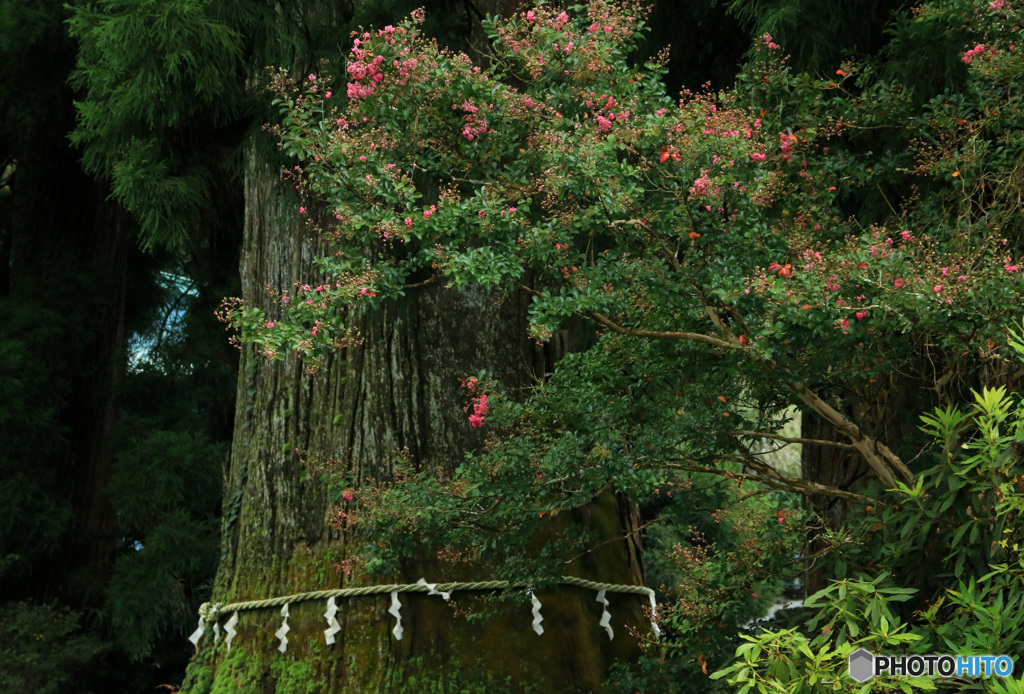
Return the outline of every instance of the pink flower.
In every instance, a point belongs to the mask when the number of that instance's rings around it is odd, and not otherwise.
[[[483,426],[488,408],[488,397],[486,393],[483,393],[474,405],[474,410],[473,414],[469,416],[469,420],[473,428],[479,428]],[[475,379],[471,381],[476,386]],[[470,387],[470,382],[467,382],[467,387]]]
[[[408,228],[412,226],[412,219],[407,217],[404,221],[405,222],[405,226]]]
[[[985,46],[982,44],[978,44],[972,49],[966,51],[963,57],[963,62],[970,64],[975,56],[979,55],[985,50]]]
[[[275,323],[271,321],[266,323],[266,328],[273,328],[275,327]]]
[[[526,18],[528,22],[533,22],[535,19],[535,13],[532,9],[526,13]]]
[[[989,4],[990,8],[994,10],[1001,10],[1004,5],[1004,0],[995,0]]]
[[[845,318],[840,320],[840,326],[845,335],[847,333],[850,325],[850,322]],[[780,517],[780,522],[782,522],[781,519]]]
[[[767,156],[763,153],[754,153],[750,155],[752,160],[756,162],[763,162]]]
[[[299,210],[300,214],[305,214],[306,210],[307,209],[303,206],[300,206]]]
[[[902,278],[897,278],[894,282],[894,286],[896,289],[900,289],[904,286],[904,282]]]
[[[325,94],[325,98],[331,98],[332,93],[331,91],[327,91]]]
[[[867,310],[863,312],[856,312],[856,317],[858,321],[863,320],[861,319],[865,318],[868,314]]]
[[[342,495],[343,499],[347,501],[352,501],[354,498],[354,492],[351,490],[347,490],[342,493]]]
[[[612,124],[611,120],[601,115],[597,115],[596,119],[600,129],[604,132],[608,132],[611,130]]]
[[[367,160],[366,156],[363,155],[359,157],[359,159],[361,162],[365,162]]]
[[[756,591],[755,593],[751,593],[751,596],[755,599],[759,598],[758,597]]]
[[[903,241],[911,241],[912,237],[911,233],[907,230],[903,230],[901,233]]]
[[[1013,265],[1007,264],[1003,266],[1007,272],[1015,272],[1019,270],[1021,266],[1017,265]]]
[[[943,288],[943,284],[937,284],[933,289],[935,293],[937,293],[941,292]]]
[[[698,196],[701,196],[718,193],[719,189],[714,185],[708,177],[706,171],[704,171],[699,178],[695,180],[693,185],[690,190],[691,193]]]

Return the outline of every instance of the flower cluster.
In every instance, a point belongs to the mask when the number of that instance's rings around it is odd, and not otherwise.
[[[982,54],[985,50],[985,46],[982,44],[978,44],[972,49],[967,50],[964,54],[962,59],[964,63],[970,64],[973,60],[975,56]]]
[[[481,428],[484,424],[488,409],[488,394],[482,391],[482,386],[477,378],[469,378],[464,381],[463,386],[468,389],[471,393],[475,393],[472,403],[473,412],[469,415],[468,420],[473,428]]]

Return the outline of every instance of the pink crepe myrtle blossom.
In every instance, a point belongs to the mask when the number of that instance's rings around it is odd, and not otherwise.
[[[979,55],[984,52],[985,48],[984,44],[977,44],[974,48],[969,50],[964,53],[963,58],[963,62],[968,64],[972,63],[974,57]]]
[[[486,393],[482,393],[479,398],[474,404],[474,412],[468,418],[473,428],[479,428],[484,425],[488,407],[488,396]]]

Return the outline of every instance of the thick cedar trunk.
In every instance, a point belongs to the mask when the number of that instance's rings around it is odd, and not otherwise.
[[[328,357],[318,374],[308,376],[292,355],[271,364],[246,347],[240,365],[234,444],[225,486],[223,556],[213,595],[214,602],[225,603],[362,584],[343,574],[336,566],[359,551],[353,539],[329,526],[327,492],[317,476],[304,477],[304,464],[339,460],[356,484],[390,477],[396,454],[404,451],[419,469],[452,470],[469,450],[481,448],[484,432],[471,428],[465,414],[466,395],[459,378],[485,368],[511,390],[531,384],[537,355],[525,335],[526,301],[485,291],[455,291],[431,284],[357,318],[362,342]],[[292,604],[288,652],[280,656],[273,635],[282,622],[277,609],[242,612],[231,656],[206,638],[182,691],[205,692],[216,686],[273,692],[290,686],[295,672],[310,680],[311,691],[398,691],[415,677],[454,685],[531,683],[542,691],[599,690],[613,658],[635,658],[639,646],[629,627],[643,634],[650,628],[638,596],[610,595],[615,641],[598,626],[601,610],[594,592],[568,588],[541,593],[544,635],[532,632],[530,604],[495,620],[469,622],[436,596],[401,594],[404,640],[398,641],[391,635],[390,595],[339,599],[341,631],[334,646],[324,646],[324,601]],[[272,311],[265,294],[266,286],[290,288],[296,280],[313,281],[314,247],[304,239],[293,191],[281,179],[273,150],[257,139],[249,149],[246,176],[246,229],[241,266],[244,300]],[[607,542],[566,570],[594,581],[642,585],[635,514],[609,492],[572,516]],[[443,575],[445,565],[434,559],[438,546],[409,559],[401,576],[379,577],[379,583],[495,579],[484,567],[481,575]],[[456,593],[455,598],[472,606],[473,595]],[[282,664],[305,663],[285,673]]]

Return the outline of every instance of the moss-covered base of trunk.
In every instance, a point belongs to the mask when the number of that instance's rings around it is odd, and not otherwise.
[[[234,647],[215,667],[212,648],[198,655],[189,667],[182,691],[198,694],[327,694],[369,691],[355,663],[349,663],[345,668],[345,675],[339,682],[326,671],[324,661],[309,662],[278,653],[257,655],[243,648]],[[509,675],[503,676],[490,673],[487,663],[479,659],[472,663],[427,656],[410,659],[387,671],[375,691],[385,691],[397,694],[490,694],[494,692],[536,692],[551,691],[529,681],[529,673],[519,681]]]

